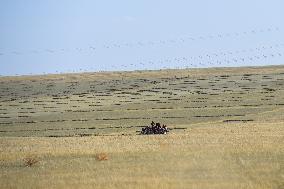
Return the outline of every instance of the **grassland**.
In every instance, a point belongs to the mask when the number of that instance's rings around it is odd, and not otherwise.
[[[0,188],[278,188],[284,188],[284,66],[233,68],[122,72],[92,73],[38,76],[6,77],[0,78]],[[143,126],[149,124],[152,120],[166,123],[171,130],[169,135],[155,136],[142,136],[137,133]],[[40,161],[31,167],[25,166],[23,158],[32,157]],[[107,160],[100,161],[97,157],[102,153],[107,156]]]

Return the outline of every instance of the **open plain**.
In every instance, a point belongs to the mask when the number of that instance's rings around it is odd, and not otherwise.
[[[8,77],[0,77],[0,188],[219,188],[272,188],[279,189],[284,188],[284,66],[270,66],[266,67],[218,68],[148,71],[91,73]],[[171,131],[166,135],[139,135],[142,126],[149,125],[152,120],[166,124]],[[28,167],[26,159],[34,159],[35,163]]]

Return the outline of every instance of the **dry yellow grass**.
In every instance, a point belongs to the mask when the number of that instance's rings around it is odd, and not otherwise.
[[[108,156],[106,153],[99,153],[96,155],[96,159],[99,161],[103,161],[108,160],[109,157]]]
[[[0,157],[1,167],[0,188],[120,188],[264,188],[283,188],[284,173],[283,167],[284,153],[284,123],[251,124],[221,124],[199,125],[192,128],[190,132],[157,136],[103,136],[78,138],[74,137],[62,138],[4,138],[0,138],[1,150]],[[24,166],[21,159],[30,154],[40,157],[41,162],[31,167]],[[106,161],[98,161],[97,155],[102,153],[110,158]]]
[[[23,157],[23,162],[25,166],[29,167],[33,166],[38,163],[39,163],[40,160],[35,156],[28,156],[24,158]]]
[[[207,69],[193,70],[116,73],[57,75],[32,77],[0,78],[0,188],[140,188],[207,188],[212,189],[242,188],[279,189],[284,188],[284,79],[284,67]],[[141,129],[141,125],[148,124],[150,119],[159,120],[172,128],[169,135],[153,136],[145,136],[137,135],[136,131]],[[35,157],[39,162],[27,167],[23,159],[29,157]],[[124,94],[129,86],[136,84],[140,86],[130,90],[132,94]],[[150,78],[149,82],[138,82],[138,78]],[[123,82],[117,85],[115,81],[124,75]],[[138,90],[142,91],[138,99],[133,99]],[[73,90],[73,83],[67,83],[81,81]],[[159,90],[156,94],[142,90]],[[100,86],[90,83],[94,80],[99,81]],[[197,80],[196,84],[190,84],[189,80]],[[99,96],[107,91],[110,96]],[[89,94],[75,94],[87,91]],[[98,103],[101,106],[90,106]],[[174,76],[187,77],[181,79]],[[63,91],[70,91],[66,95]],[[166,81],[160,78],[167,77]],[[114,118],[113,120],[101,118]]]

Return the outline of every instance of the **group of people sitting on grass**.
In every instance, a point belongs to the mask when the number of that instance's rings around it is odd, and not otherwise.
[[[152,121],[151,124],[151,126],[147,126],[143,128],[142,129],[141,134],[147,135],[152,134],[167,134],[168,131],[169,133],[169,131],[166,125],[163,124],[162,127],[160,123],[156,123]]]

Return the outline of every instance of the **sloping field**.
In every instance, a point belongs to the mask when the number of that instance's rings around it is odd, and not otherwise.
[[[284,188],[284,66],[179,70],[94,73],[55,75],[24,77],[0,77],[0,188],[141,188]],[[141,136],[138,131],[145,125],[149,124],[152,120],[164,123],[171,129],[169,135],[155,136]],[[23,158],[32,158],[39,161],[30,167],[25,166]],[[106,158],[99,158],[101,154]]]

